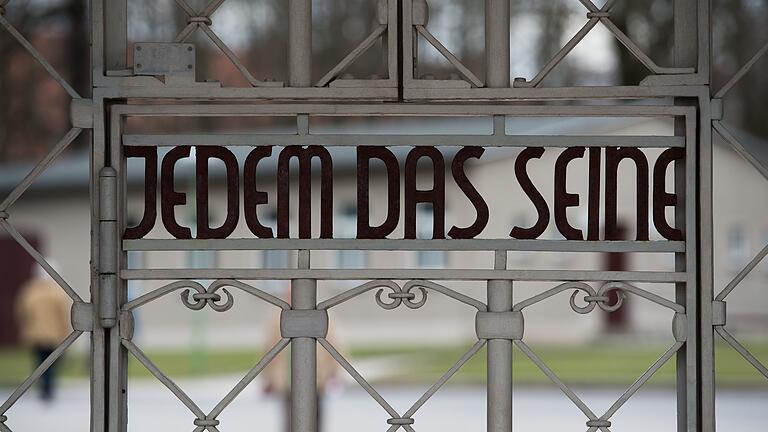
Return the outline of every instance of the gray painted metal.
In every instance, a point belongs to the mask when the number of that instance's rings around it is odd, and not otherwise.
[[[715,431],[714,341],[717,334],[768,379],[768,369],[727,330],[727,298],[768,253],[768,245],[726,287],[714,289],[712,273],[712,145],[714,133],[719,135],[767,178],[768,169],[746,149],[722,122],[722,98],[768,51],[767,43],[716,93],[710,86],[710,2],[706,0],[674,0],[675,30],[675,63],[669,67],[656,64],[610,18],[617,0],[609,0],[599,9],[591,0],[580,0],[586,11],[585,26],[533,77],[510,80],[509,0],[485,0],[486,72],[484,83],[429,31],[429,3],[424,0],[377,0],[377,23],[366,38],[313,86],[311,0],[289,0],[288,75],[285,82],[256,80],[238,57],[216,34],[213,14],[226,0],[213,0],[198,12],[183,0],[175,1],[189,20],[173,41],[150,41],[129,46],[127,36],[127,0],[91,0],[92,99],[83,99],[4,15],[14,2],[1,0],[0,25],[5,33],[21,45],[71,97],[72,129],[0,204],[0,227],[16,240],[53,278],[73,300],[73,332],[0,407],[0,432],[9,432],[7,412],[54,361],[83,333],[91,334],[91,432],[127,431],[127,358],[132,354],[191,411],[194,432],[219,431],[219,416],[279,352],[291,345],[292,431],[311,432],[317,429],[316,344],[320,344],[389,415],[388,429],[414,432],[418,410],[480,349],[488,345],[488,431],[512,431],[512,348],[518,347],[584,414],[587,431],[610,431],[612,416],[666,363],[676,357],[679,431]],[[125,168],[121,145],[249,145],[270,141],[298,145],[320,143],[330,146],[381,145],[583,146],[608,144],[606,137],[548,136],[507,136],[503,128],[504,116],[660,116],[676,118],[674,137],[610,137],[613,145],[686,148],[687,158],[677,166],[676,190],[682,196],[674,217],[685,230],[685,242],[601,242],[484,240],[461,241],[253,240],[236,239],[212,241],[120,240],[125,223]],[[437,293],[477,309],[477,342],[411,407],[401,414],[324,338],[329,309],[374,290],[376,304],[385,309],[423,307],[429,293]],[[526,308],[568,292],[573,313],[616,310],[629,294],[675,312],[670,328],[676,340],[602,415],[598,415],[523,341]],[[236,300],[227,287],[255,297],[283,311],[283,337],[208,414],[154,364],[133,341],[133,310],[175,292],[191,311],[209,307],[224,314]],[[92,271],[90,301],[86,302],[12,226],[13,204],[85,129],[92,129],[91,174],[92,206]],[[543,85],[546,77],[600,23],[652,74],[638,86],[550,88]],[[325,249],[414,250],[493,250],[492,270],[312,269],[310,251]],[[311,135],[310,116],[486,116],[495,119],[493,136]],[[127,250],[198,250],[280,249],[298,251],[298,266],[294,269],[127,270]],[[295,117],[296,135],[245,136],[207,135],[159,136],[122,134],[127,116],[190,116],[271,115]],[[513,250],[587,252],[647,252],[676,254],[676,269],[667,272],[507,269],[506,253]],[[236,88],[194,81],[194,46],[183,43],[200,29],[243,75],[250,87]],[[386,79],[342,79],[342,73],[379,39],[386,45]],[[459,80],[430,80],[420,77],[417,50],[420,37],[455,66]],[[361,284],[317,305],[317,280],[368,280]],[[291,279],[292,291],[290,304],[241,280]],[[486,280],[487,304],[440,283],[446,280]],[[125,287],[128,279],[171,280],[168,284],[128,302]],[[558,284],[518,303],[511,302],[515,282],[548,281]],[[674,302],[630,282],[676,283]],[[654,100],[655,106],[617,104],[623,99]],[[571,100],[571,106],[540,105],[540,101]],[[607,293],[619,292],[619,302],[609,306]],[[217,279],[206,288],[191,279]],[[134,51],[134,65],[127,64],[129,49]],[[603,105],[584,105],[591,100],[603,100]]]

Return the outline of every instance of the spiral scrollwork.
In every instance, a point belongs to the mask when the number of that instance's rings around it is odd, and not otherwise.
[[[409,285],[404,289],[398,285],[394,284],[388,285],[385,287],[392,291],[387,294],[388,302],[382,299],[386,288],[380,288],[376,293],[375,298],[378,305],[384,309],[391,310],[403,305],[411,309],[417,309],[421,307],[426,303],[427,297],[427,288],[416,285]],[[420,295],[415,294],[413,289],[417,289],[420,293]]]
[[[569,285],[569,288],[575,289],[570,298],[570,305],[573,310],[580,314],[587,314],[593,311],[596,306],[606,312],[613,312],[619,309],[623,304],[626,295],[621,287],[614,286],[609,284],[604,285],[597,291],[587,284],[581,283]],[[609,303],[611,299],[609,294],[613,292],[617,292],[617,300],[612,304]],[[587,305],[581,307],[577,303],[577,299],[580,294],[584,294],[581,300]]]
[[[223,312],[231,309],[234,303],[234,297],[227,289],[218,284],[214,283],[206,290],[198,284],[190,286],[189,288],[184,290],[181,294],[182,301],[187,308],[194,310],[201,310],[207,305],[217,312]],[[222,302],[222,295],[217,292],[220,288],[226,297],[226,301]],[[197,292],[191,293],[191,289]]]

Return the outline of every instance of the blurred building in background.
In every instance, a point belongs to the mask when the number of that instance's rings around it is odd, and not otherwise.
[[[87,297],[89,278],[89,203],[86,154],[62,160],[45,174],[14,209],[14,223],[48,255],[61,263],[62,272],[76,290]],[[715,271],[717,286],[724,286],[762,247],[768,236],[768,221],[758,215],[768,213],[768,201],[755,199],[766,185],[741,157],[724,145],[716,145],[715,161],[717,207],[715,249],[717,261],[728,265]],[[455,344],[471,338],[474,334],[471,308],[433,294],[425,307],[415,313],[407,310],[382,311],[376,304],[372,293],[334,311],[332,318],[343,322],[342,331],[349,344],[416,343]],[[138,337],[143,345],[160,347],[185,346],[203,341],[214,346],[233,346],[262,341],[262,329],[275,313],[262,303],[241,295],[234,308],[223,315],[209,310],[190,313],[174,295],[140,310]],[[614,333],[650,344],[671,337],[666,311],[638,298],[629,298],[620,315],[601,314],[575,315],[569,308],[567,296],[559,296],[539,305],[535,314],[528,315],[527,337],[534,341],[553,343],[586,343]],[[535,223],[536,211],[514,178],[515,149],[488,149],[481,159],[469,162],[468,175],[490,206],[491,220],[483,235],[488,238],[507,238],[513,226],[529,227]],[[491,260],[486,252],[316,251],[312,263],[320,268],[485,268]],[[295,254],[283,251],[197,251],[189,252],[128,252],[128,265],[134,268],[247,268],[295,266]],[[648,118],[583,119],[553,123],[542,119],[510,119],[507,128],[527,134],[626,135],[671,135],[673,125],[667,120]],[[337,239],[356,236],[356,154],[352,151],[334,148],[334,228]],[[423,119],[416,118],[317,126],[335,133],[395,132],[477,133],[487,126],[483,120]],[[729,302],[729,313],[742,336],[759,337],[768,322],[768,292],[760,288],[768,278],[768,264],[748,278],[745,294]],[[605,253],[510,253],[510,269],[607,269],[610,263]],[[635,236],[635,168],[629,163],[620,167],[619,220],[628,227],[627,238]],[[582,195],[581,204],[568,212],[572,225],[586,229],[587,160],[575,160],[568,170],[568,190]],[[474,220],[475,211],[452,180],[446,180],[446,223],[467,226]],[[553,202],[553,165],[561,150],[551,149],[529,167],[531,178],[549,203]],[[129,191],[128,218],[136,223],[143,216],[143,162],[136,160],[128,165]],[[674,270],[674,254],[623,254],[623,265],[629,270]],[[213,165],[211,191],[212,227],[222,223],[224,192],[223,166]],[[14,293],[33,262],[17,250],[4,273],[10,277],[3,289]],[[260,163],[258,184],[275,200],[275,174],[277,155]],[[0,169],[0,191],[8,192],[31,167],[17,164]],[[194,185],[194,159],[181,161],[176,185],[181,191]],[[418,236],[431,239],[432,211],[421,206],[417,215]],[[326,282],[321,282],[320,298],[327,298],[353,286],[354,282]],[[177,218],[192,227],[194,215],[194,199],[188,199],[188,205],[177,208]],[[386,173],[371,170],[371,191],[386,191]],[[486,287],[468,282],[451,285],[481,299]],[[156,286],[156,282],[130,281],[129,296],[135,296]],[[266,281],[253,284],[281,296],[288,282]],[[275,207],[263,206],[259,216],[266,225],[275,226]],[[516,284],[520,299],[547,285]],[[232,238],[253,238],[242,217]],[[382,200],[371,200],[372,220],[385,213]],[[543,238],[562,239],[552,220]],[[160,222],[147,238],[168,238]],[[674,291],[673,286],[648,287],[668,298]],[[662,240],[650,219],[651,239]],[[391,237],[402,238],[402,225]],[[648,151],[651,167],[657,153]],[[421,176],[432,176],[428,165]]]
[[[13,222],[34,245],[61,264],[62,274],[84,298],[89,290],[90,228],[88,184],[89,163],[84,140],[64,155],[14,207]],[[0,197],[8,193],[67,127],[65,94],[8,38],[0,38],[0,161]],[[715,269],[716,287],[723,287],[768,240],[768,202],[762,198],[766,185],[745,161],[721,143],[715,142],[715,262],[726,263]],[[226,315],[204,310],[193,316],[173,295],[138,313],[138,333],[143,345],[186,346],[193,342],[230,345],[261,339],[260,327],[271,315],[261,303],[244,298]],[[87,94],[89,76],[86,2],[71,0],[40,0],[14,4],[7,16],[82,94]],[[368,296],[336,312],[350,343],[366,344],[420,337],[445,344],[470,338],[475,330],[455,316],[474,312],[435,295],[417,315],[406,310],[381,311]],[[285,52],[287,9],[283,0],[227,0],[214,17],[214,28],[258,79],[285,80],[285,59],[263,57],[265,53]],[[584,9],[574,0],[513,2],[513,75],[531,78],[584,22]],[[646,71],[603,29],[597,28],[547,80],[556,85],[609,85],[640,82]],[[314,4],[314,73],[318,78],[367,35],[375,16],[375,0],[317,0]],[[743,0],[713,1],[718,25],[714,36],[716,84],[748,59],[768,31],[763,19],[768,13],[767,2]],[[490,203],[492,215],[488,234],[503,239],[514,225],[531,225],[536,212],[520,190],[510,190],[514,152],[489,150],[480,161],[471,165],[470,177]],[[431,2],[430,30],[476,74],[482,77],[483,13],[476,0],[443,0]],[[672,1],[620,2],[611,19],[660,64],[672,57]],[[489,261],[487,257],[458,252],[317,252],[313,262],[325,267],[473,267]],[[528,337],[542,341],[578,343],[593,340],[611,329],[603,314],[575,315],[564,300],[545,301],[533,315]],[[768,164],[768,143],[757,137],[768,137],[767,109],[768,79],[753,71],[736,87],[728,110],[755,154]],[[295,258],[284,251],[255,252],[131,253],[128,258],[132,267],[216,266],[229,267],[293,266]],[[129,2],[129,37],[134,41],[170,41],[186,24],[185,14],[171,1],[138,0]],[[601,120],[564,124],[520,122],[510,124],[520,133],[638,134],[671,134],[671,124],[653,119]],[[755,334],[768,323],[768,291],[761,289],[768,275],[768,262],[745,281],[749,288],[734,293],[729,303],[729,322],[738,333]],[[337,237],[355,236],[355,154],[334,154],[336,182],[335,223]],[[509,255],[512,268],[601,268],[607,265],[605,255],[528,253]],[[242,75],[205,37],[197,34],[190,40],[197,45],[199,78],[217,80],[226,85],[242,85]],[[2,293],[12,299],[29,275],[33,261],[11,240],[0,235],[0,264],[3,276]],[[641,339],[669,338],[668,319],[648,319],[648,315],[668,313],[633,298],[620,324]],[[487,126],[466,122],[424,123],[417,120],[400,124],[363,124],[320,125],[365,132],[371,128],[449,129],[460,133]],[[460,191],[448,181],[448,220],[471,221],[473,214]],[[551,203],[553,161],[558,151],[548,151],[532,178]],[[671,268],[674,259],[668,254],[632,255],[625,264],[632,269]],[[382,50],[376,46],[348,71],[353,76],[373,76],[383,60]],[[437,53],[423,47],[424,77],[448,78],[451,70]],[[239,123],[213,124],[192,120],[168,125],[165,132],[243,127]],[[16,332],[8,311],[0,310],[0,345],[16,344]],[[133,208],[141,209],[140,170],[131,171]],[[622,197],[619,206],[623,219],[634,227],[634,201]],[[575,162],[569,172],[574,184],[585,186],[586,167]],[[623,168],[623,187],[633,191],[634,171]],[[571,210],[574,224],[585,221],[584,198],[581,209]],[[326,282],[320,290],[326,297],[349,285],[333,286]],[[133,281],[129,287],[132,296],[152,287]],[[277,292],[285,288],[282,282],[265,283],[264,288]],[[418,226],[430,226],[431,211],[424,211]],[[483,296],[484,286],[456,286]],[[242,222],[233,237],[248,237]],[[192,7],[202,8],[205,1],[188,1]],[[553,225],[546,236],[558,238]],[[538,288],[519,286],[521,292]],[[138,124],[137,131],[151,126]]]

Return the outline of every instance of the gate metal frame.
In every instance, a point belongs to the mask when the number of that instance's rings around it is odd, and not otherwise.
[[[288,83],[258,81],[212,29],[212,16],[224,0],[213,0],[203,11],[195,11],[183,0],[176,1],[188,16],[188,24],[173,42],[181,43],[200,28],[243,74],[251,87],[227,88],[191,80],[189,73],[169,66],[164,81],[142,73],[140,65],[128,65],[127,0],[92,0],[92,98],[82,98],[3,15],[12,2],[1,0],[0,26],[22,45],[71,96],[71,130],[0,205],[0,226],[22,245],[73,299],[73,333],[0,407],[0,431],[9,432],[6,413],[54,361],[84,332],[91,333],[91,431],[126,431],[126,359],[131,352],[194,413],[195,432],[218,430],[216,417],[279,351],[292,344],[293,430],[304,432],[315,430],[315,344],[320,343],[390,415],[389,430],[413,430],[414,414],[481,346],[488,344],[488,431],[510,431],[512,410],[511,349],[515,344],[586,414],[588,431],[609,431],[611,415],[665,362],[678,352],[678,431],[715,431],[714,334],[720,335],[768,379],[768,370],[726,330],[726,297],[768,253],[768,245],[715,298],[713,285],[712,224],[712,143],[716,131],[768,179],[768,169],[748,153],[721,121],[725,94],[768,52],[766,43],[721,90],[711,91],[710,0],[674,0],[674,66],[657,66],[610,20],[611,0],[600,9],[589,0],[580,0],[588,16],[584,26],[531,81],[510,78],[509,0],[486,0],[486,77],[483,83],[428,31],[428,4],[423,0],[379,0],[378,23],[367,38],[316,84],[311,83],[311,0],[287,0],[290,13]],[[676,221],[685,222],[686,242],[421,241],[299,240],[267,241],[123,241],[122,144],[157,145],[159,137],[123,136],[124,117],[130,115],[280,115],[296,117],[298,134],[278,137],[285,143],[318,143],[307,128],[309,115],[466,115],[494,117],[494,135],[471,138],[476,146],[529,146],[533,137],[507,136],[502,127],[505,115],[659,115],[676,117],[675,137],[644,141],[632,136],[612,139],[633,146],[686,146],[685,166],[679,166],[676,186],[688,196],[678,205]],[[674,311],[673,330],[676,343],[602,416],[595,415],[522,340],[523,309],[565,291],[572,291],[571,306],[576,313],[609,308],[605,294],[613,290],[638,296]],[[375,289],[377,303],[388,310],[402,305],[416,309],[424,304],[429,290],[476,308],[477,342],[422,398],[401,415],[324,339],[328,309]],[[235,299],[226,288],[235,288],[283,309],[283,337],[212,412],[204,413],[133,344],[131,310],[181,289],[183,303],[191,309],[227,310]],[[91,174],[92,256],[90,302],[85,301],[10,224],[11,206],[84,129],[92,131]],[[542,88],[542,81],[596,25],[604,25],[652,74],[638,86]],[[321,270],[311,268],[311,250],[344,249],[487,250],[495,253],[493,270]],[[126,270],[125,250],[202,249],[296,249],[299,268],[283,270]],[[512,250],[650,252],[676,253],[675,272],[522,271],[506,269],[506,252]],[[341,73],[378,40],[385,41],[388,55],[386,79],[344,80]],[[425,80],[418,76],[417,39],[422,37],[457,69],[462,80]],[[362,279],[373,280],[317,305],[317,279]],[[545,280],[565,282],[520,303],[512,304],[512,281]],[[240,280],[292,279],[294,287],[290,305]],[[431,280],[487,280],[487,305]],[[179,280],[128,303],[125,295],[126,278]],[[597,100],[616,102],[623,99],[656,100],[656,106],[551,106],[540,102],[564,100],[576,103]],[[426,145],[467,138],[378,136],[374,145]],[[677,286],[674,303],[627,282],[674,282]],[[549,136],[536,143],[558,147],[605,143],[598,137]],[[189,280],[198,276],[220,278],[207,288]],[[327,145],[352,145],[353,138],[327,137]],[[586,280],[605,282],[599,290],[582,282]],[[241,105],[217,105],[208,102],[249,102]],[[210,144],[210,137],[198,136],[199,145]],[[580,292],[587,306],[575,303]],[[259,105],[264,101],[284,102],[280,104]]]

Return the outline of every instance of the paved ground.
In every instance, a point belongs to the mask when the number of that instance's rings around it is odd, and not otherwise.
[[[61,388],[56,402],[46,406],[36,399],[34,394],[28,395],[9,411],[7,425],[15,432],[55,431],[60,432],[83,432],[88,430],[88,390],[86,382],[68,384]],[[479,387],[445,387],[416,414],[414,427],[419,431],[462,432],[483,430],[485,422],[485,390]],[[522,388],[514,395],[515,429],[519,431],[539,430],[550,431],[584,431],[586,418],[555,388]],[[191,431],[193,416],[159,383],[145,380],[132,383],[130,391],[129,432],[174,431]],[[388,415],[359,388],[350,386],[336,391],[325,398],[325,431],[384,431]],[[614,416],[612,432],[673,431],[675,422],[674,393],[663,389],[643,389]],[[281,432],[281,408],[277,399],[260,394],[257,385],[252,385],[220,416],[222,432],[258,431]],[[718,422],[723,431],[764,432],[768,419],[768,389],[761,391],[722,390],[719,394]],[[204,410],[212,408],[237,379],[233,376],[216,380],[202,380],[184,381],[179,383]],[[622,389],[576,389],[578,393],[593,410],[599,414],[606,410],[620,393]],[[422,394],[424,388],[386,387],[379,390],[395,408],[403,412]],[[8,390],[0,390],[0,400],[8,396]]]

